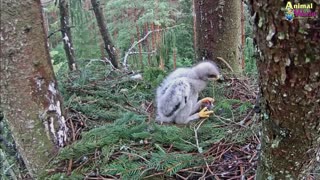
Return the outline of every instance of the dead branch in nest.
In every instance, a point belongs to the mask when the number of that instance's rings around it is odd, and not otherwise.
[[[217,57],[215,58],[221,61],[225,64],[226,64],[226,66],[232,71],[230,72],[234,72],[234,71],[228,62],[225,61],[227,60],[225,60],[221,57]]]
[[[257,97],[258,91],[258,85],[250,79],[245,77],[241,77],[235,78],[233,77],[229,78],[227,77],[225,78],[228,83],[228,89],[230,89],[232,91],[224,95],[230,99],[238,99],[242,101],[248,101],[252,103],[254,103]]]

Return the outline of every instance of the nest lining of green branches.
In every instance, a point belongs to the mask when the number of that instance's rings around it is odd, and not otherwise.
[[[59,73],[60,87],[65,99],[65,105],[67,110],[71,141],[70,145],[62,149],[57,157],[52,160],[52,165],[45,176],[51,179],[58,179],[69,176],[73,178],[100,179],[154,179],[158,178],[177,179],[194,179],[205,178],[228,179],[254,178],[260,143],[257,136],[260,125],[252,108],[257,94],[257,86],[254,80],[244,76],[238,77],[227,75],[225,83],[209,85],[200,95],[200,97],[210,96],[215,99],[214,115],[207,119],[202,119],[188,125],[165,124],[161,125],[154,122],[155,113],[154,104],[155,89],[167,73],[155,68],[144,69],[143,80],[134,80],[130,77],[134,74],[112,69],[107,65],[97,62],[89,62],[84,66],[82,71],[71,74]]]

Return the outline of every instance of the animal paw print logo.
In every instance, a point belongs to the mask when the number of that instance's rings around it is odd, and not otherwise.
[[[287,7],[286,10],[285,17],[288,21],[292,22],[294,17],[294,12],[292,8],[291,7]]]

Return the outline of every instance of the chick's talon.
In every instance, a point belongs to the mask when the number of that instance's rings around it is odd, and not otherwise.
[[[204,107],[199,113],[199,117],[202,118],[208,118],[210,115],[211,113],[212,115],[213,111],[209,111],[208,112],[207,107]]]
[[[209,97],[204,97],[206,98],[201,99],[201,102],[211,102],[211,103],[215,101],[213,98]]]

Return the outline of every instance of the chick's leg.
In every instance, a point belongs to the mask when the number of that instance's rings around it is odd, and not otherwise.
[[[208,118],[210,115],[211,113],[212,115],[213,111],[209,111],[208,112],[207,107],[204,107],[199,113],[199,117],[202,118]]]
[[[208,118],[210,115],[211,113],[212,115],[213,111],[209,111],[208,112],[207,107],[204,108],[198,113],[192,115],[187,118],[187,120],[182,123],[185,124],[186,124],[190,122],[191,121],[196,120],[200,118]]]
[[[213,103],[215,100],[213,98],[209,97],[206,97],[202,99],[198,102],[202,101],[200,102],[209,102]]]
[[[206,97],[198,101],[196,105],[193,107],[192,114],[198,112],[199,112],[200,108],[203,103],[208,101],[212,103],[215,101],[213,98],[209,97]]]
[[[186,124],[192,121],[202,118],[206,118],[210,116],[213,112],[214,111],[208,111],[207,107],[200,109],[202,104],[207,101],[214,102],[214,99],[209,97],[205,97],[207,98],[204,98],[199,101],[191,108],[191,112],[189,116],[185,117],[177,117],[175,122],[178,124]],[[184,115],[188,114],[189,113],[185,112],[186,114],[182,114]]]

